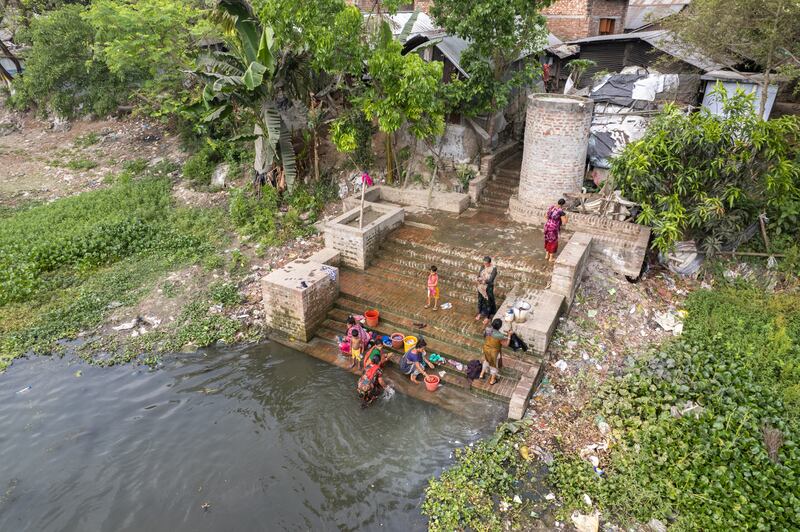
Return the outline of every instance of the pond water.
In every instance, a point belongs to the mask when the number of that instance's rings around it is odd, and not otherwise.
[[[483,437],[505,412],[491,404],[465,419],[397,393],[362,411],[355,397],[355,376],[274,343],[245,348],[216,350],[170,358],[157,372],[133,366],[95,368],[73,360],[44,358],[17,361],[0,378],[0,530],[72,531],[109,530],[422,530],[426,526],[418,511],[427,480],[451,462],[452,449]]]

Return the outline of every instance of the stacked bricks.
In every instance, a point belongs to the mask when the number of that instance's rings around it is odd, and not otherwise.
[[[404,210],[399,207],[366,202],[364,208],[365,216],[371,211],[376,211],[381,215],[376,219],[360,228],[356,225],[360,214],[360,208],[354,208],[326,224],[324,231],[325,246],[337,250],[341,253],[341,262],[345,265],[362,270],[366,269],[370,261],[378,250],[383,239],[388,233],[402,225],[404,221]]]
[[[262,300],[265,312],[267,325],[277,331],[304,342],[309,341],[314,335],[316,330],[325,320],[328,312],[332,307],[339,294],[339,273],[338,268],[307,260],[300,259],[291,262],[282,268],[272,271],[262,279]]]
[[[545,207],[554,203],[566,193],[579,193],[583,182],[593,106],[592,100],[581,97],[547,94],[532,94],[529,98],[518,199],[529,206]]]

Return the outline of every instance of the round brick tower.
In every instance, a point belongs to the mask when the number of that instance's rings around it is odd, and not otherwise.
[[[587,98],[554,94],[531,94],[528,100],[522,164],[518,197],[522,204],[531,207],[545,207],[554,203],[566,192],[580,192],[585,170],[588,141],[593,109],[593,101]]]

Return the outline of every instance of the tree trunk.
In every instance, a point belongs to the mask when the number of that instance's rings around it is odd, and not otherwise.
[[[486,130],[488,135],[488,140],[486,146],[485,154],[490,154],[492,151],[493,143],[493,139],[495,132],[495,126],[497,113],[496,106],[493,104],[490,114]]]
[[[386,178],[387,184],[393,184],[394,178],[394,159],[392,149],[391,134],[386,132],[385,137],[386,165]]]
[[[12,53],[0,38],[0,48],[5,56],[12,61],[16,69],[19,76],[22,76],[22,68],[21,64],[16,56]]]
[[[319,140],[317,130],[313,130],[313,146],[314,168],[314,179],[318,182],[320,178],[319,167],[319,155],[318,150]]]
[[[759,116],[762,120],[765,119],[765,115],[770,79],[769,73],[765,71],[761,85],[761,91],[759,103]]]
[[[403,185],[404,188],[407,187],[410,178],[417,152],[418,140],[412,136],[413,140],[413,146],[412,150],[406,169]]]

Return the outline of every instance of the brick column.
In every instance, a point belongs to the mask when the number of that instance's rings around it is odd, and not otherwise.
[[[528,100],[525,136],[518,199],[525,206],[545,207],[554,203],[566,192],[580,192],[584,176],[589,133],[594,103],[588,98],[551,94],[531,94]]]

